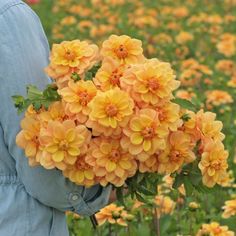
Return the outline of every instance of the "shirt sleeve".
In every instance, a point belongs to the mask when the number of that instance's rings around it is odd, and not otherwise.
[[[16,136],[20,129],[20,121],[24,116],[18,114],[14,107],[11,96],[18,94],[25,95],[26,91],[26,85],[33,84],[42,89],[52,81],[45,75],[44,70],[48,63],[49,50],[48,43],[40,22],[35,13],[25,4],[21,3],[10,7],[0,14],[0,108],[0,124],[4,132],[4,140],[9,152],[15,161],[17,174],[25,187],[26,191],[33,197],[45,205],[55,208],[62,211],[70,210],[82,215],[91,215],[107,204],[111,188],[110,186],[104,188],[99,185],[95,185],[90,188],[86,188],[74,184],[64,177],[60,171],[55,169],[51,170],[47,170],[40,166],[32,168],[28,164],[28,160],[24,155],[24,151],[17,147],[15,140]]]

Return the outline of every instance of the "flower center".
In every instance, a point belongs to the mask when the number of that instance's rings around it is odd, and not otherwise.
[[[153,92],[154,92],[158,89],[159,89],[160,86],[158,82],[155,78],[152,78],[148,80],[147,85],[148,89]]]
[[[33,142],[37,145],[39,145],[39,140],[37,135],[35,135],[32,139]]]
[[[154,127],[148,127],[144,128],[141,132],[142,136],[146,139],[150,139],[154,137],[155,135],[155,131]]]
[[[171,162],[178,162],[180,159],[180,155],[179,151],[175,151],[177,150],[173,151],[172,151],[170,155],[170,158]]]
[[[75,59],[76,55],[73,51],[67,50],[65,53],[65,58],[68,60],[72,60],[73,61]]]
[[[159,111],[158,109],[158,117],[160,121],[164,121],[166,119],[166,115],[164,111],[160,109]]]
[[[78,157],[75,165],[76,165],[77,170],[86,170],[91,168],[84,160],[84,156],[79,156],[81,157]]]
[[[117,161],[120,159],[120,155],[121,156],[119,151],[117,150],[112,150],[110,157],[111,160],[113,161]]]
[[[218,227],[213,230],[214,232],[214,233],[218,234],[222,232],[222,230]]]
[[[83,106],[87,106],[87,105],[90,101],[91,100],[89,94],[85,91],[80,93],[79,92],[80,104]]]
[[[105,111],[106,109],[106,114],[110,117],[115,117],[113,116],[117,115],[118,111],[117,107],[113,104],[109,104],[108,106],[107,104]]]
[[[115,52],[118,57],[118,58],[123,59],[127,57],[128,55],[128,51],[125,46],[121,44],[115,51]]]
[[[220,170],[221,168],[221,167],[220,163],[212,163],[211,166],[216,170]]]
[[[59,149],[64,151],[68,149],[68,144],[66,140],[62,140],[59,144]]]
[[[110,77],[110,81],[112,85],[120,85],[120,78],[122,75],[123,74],[118,72],[120,71],[116,70],[114,71],[113,71]]]

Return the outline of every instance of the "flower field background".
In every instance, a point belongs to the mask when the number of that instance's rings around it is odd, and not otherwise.
[[[225,146],[229,153],[229,176],[225,180],[224,187],[220,187],[213,190],[203,188],[197,192],[192,190],[188,184],[182,185],[177,189],[172,188],[173,180],[170,176],[165,177],[162,184],[158,186],[158,195],[154,199],[147,199],[148,203],[142,204],[138,201],[127,199],[125,207],[118,203],[113,204],[102,210],[97,216],[99,223],[103,223],[95,232],[92,228],[89,219],[68,213],[68,225],[72,236],[82,235],[163,235],[178,236],[197,235],[230,236],[236,234],[236,108],[235,104],[236,98],[236,0],[154,0],[56,0],[27,1],[40,17],[50,44],[72,39],[88,40],[100,46],[102,42],[112,34],[121,35],[125,34],[143,41],[144,55],[148,58],[156,57],[160,60],[170,62],[176,73],[177,79],[181,81],[181,85],[176,93],[176,97],[190,100],[198,109],[202,109],[217,113],[217,119],[222,121],[224,126],[223,131],[226,137],[224,141]]]

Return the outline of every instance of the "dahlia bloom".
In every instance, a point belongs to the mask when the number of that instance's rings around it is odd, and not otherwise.
[[[217,141],[217,140],[222,141],[225,137],[223,133],[221,132],[223,125],[221,121],[215,120],[216,116],[216,114],[211,112],[205,112],[201,110],[196,113],[196,114],[190,111],[187,111],[188,116],[189,114],[190,119],[184,123],[184,129],[186,133],[190,134],[194,141],[195,142],[201,139],[204,142],[210,139]]]
[[[147,159],[148,155],[154,154],[156,151],[164,149],[166,145],[165,140],[168,134],[168,128],[161,126],[159,120],[157,111],[150,109],[142,109],[133,116],[130,120],[129,124],[125,127],[123,129],[124,136],[122,136],[121,145],[124,150],[128,150],[131,155],[137,155],[137,160],[143,161]]]
[[[226,201],[224,206],[222,207],[224,211],[222,215],[223,218],[228,218],[232,216],[236,215],[236,199],[232,199],[234,200],[230,200]]]
[[[130,69],[126,70],[121,80],[121,85],[122,89],[127,90],[130,94],[133,99],[137,102],[143,102],[152,105],[157,105],[160,101],[167,100],[173,98],[172,92],[179,87],[180,81],[175,80],[175,76],[173,71],[171,68],[169,63],[161,62],[155,59],[151,59],[140,65],[135,65],[130,67]]]
[[[94,79],[94,82],[97,87],[103,91],[104,91],[115,88],[116,87],[120,87],[120,80],[123,75],[125,68],[125,66],[121,64],[117,61],[110,59],[107,59],[103,60],[101,68],[98,70],[96,75]]]
[[[120,126],[124,126],[127,122],[127,118],[128,118],[132,115],[134,106],[133,100],[129,97],[127,93],[117,88],[103,92],[99,92],[92,100],[88,105],[91,110],[89,117],[91,121],[95,121],[102,126],[115,129]],[[96,127],[92,127],[90,128],[96,129]]]
[[[105,223],[107,221],[111,224],[117,224],[123,226],[127,226],[126,219],[127,215],[128,215],[126,211],[125,211],[123,206],[120,207],[113,203],[103,208],[97,213],[96,214],[96,219],[98,220],[98,224],[101,225]]]
[[[228,92],[221,90],[210,90],[212,91],[207,91],[206,94],[207,98],[206,102],[207,106],[211,105],[215,106],[219,106],[224,104],[228,104],[233,102],[233,98],[232,97]]]
[[[222,35],[220,40],[217,44],[216,46],[219,52],[226,56],[226,57],[230,57],[234,55],[235,55],[236,51],[236,38],[233,34],[227,33],[226,33]]]
[[[228,167],[227,160],[228,156],[228,152],[224,150],[224,145],[219,141],[210,141],[206,144],[205,144],[204,148],[199,165],[198,165],[202,173],[203,177],[203,184],[209,187],[213,187],[217,182],[219,184],[220,180],[225,176],[226,171]]]
[[[95,175],[99,178],[100,185],[106,186],[110,182],[116,186],[120,186],[124,184],[125,180],[129,177],[133,176],[136,172],[137,168],[137,164],[135,158],[130,154],[126,151],[122,149],[120,145],[120,141],[115,139],[109,139],[101,137],[92,140],[90,144],[89,153],[86,158],[87,163],[94,167],[94,171]]]
[[[89,187],[95,184],[96,183],[96,179],[95,174],[93,170],[93,167],[88,164],[85,160],[86,158],[86,154],[83,154],[78,156],[76,161],[73,165],[69,166],[69,164],[65,170],[63,170],[63,174],[64,176],[69,178],[72,182],[74,182],[79,185],[86,186],[84,187]]]
[[[50,57],[50,62],[49,66],[45,69],[48,75],[60,83],[60,80],[69,80],[68,76],[70,77],[73,72],[75,72],[81,76],[88,70],[96,63],[98,62],[99,56],[98,51],[98,47],[93,44],[88,44],[86,41],[74,40],[72,41],[65,41],[60,44],[55,44],[53,45]]]
[[[82,123],[86,121],[88,117],[90,110],[88,106],[88,103],[96,96],[97,90],[95,86],[92,81],[86,81],[80,80],[76,82],[72,81],[69,81],[68,85],[69,86],[58,90],[58,92],[62,97],[63,101],[65,101],[66,105],[66,110],[68,109],[69,113],[75,114],[77,117]]]
[[[168,136],[167,146],[158,156],[159,165],[157,166],[158,170],[158,173],[164,174],[170,174],[181,168],[181,166],[185,163],[189,163],[195,160],[195,155],[192,149],[193,149],[190,136],[182,131],[178,131],[170,133],[169,138]]]
[[[102,57],[105,58],[111,58],[120,62],[120,63],[127,64],[133,64],[138,63],[138,62],[143,60],[144,56],[143,55],[142,42],[139,40],[130,38],[130,37],[125,35],[119,36],[115,35],[111,35],[108,39],[104,41],[102,46],[101,53]]]
[[[235,235],[234,232],[229,230],[228,227],[229,226],[220,226],[218,222],[212,222],[209,224],[203,224],[201,228],[197,233],[196,236],[203,236],[207,235],[214,236],[233,236]]]
[[[162,215],[171,214],[173,213],[175,207],[175,203],[170,197],[162,195],[157,195],[154,200],[154,202],[156,209],[157,213],[157,217],[160,218]]]
[[[43,153],[42,157],[40,159],[40,164],[46,168],[52,168],[56,167],[61,170],[65,170],[68,165],[73,165],[76,161],[78,156],[86,150],[86,145],[89,141],[91,136],[89,132],[84,125],[80,125],[76,126],[72,120],[66,120],[62,122],[56,121],[50,121],[47,127],[41,130],[40,136],[39,138]]]
[[[155,109],[158,113],[158,118],[160,122],[160,125],[163,126],[168,127],[170,131],[177,131],[177,127],[178,128],[182,125],[182,121],[180,118],[180,106],[175,103],[167,102],[166,102],[162,104],[158,104],[158,105]]]
[[[37,160],[38,160],[38,156],[42,155],[40,148],[39,138],[40,132],[40,123],[38,120],[31,117],[25,117],[21,122],[21,128],[22,130],[17,134],[16,139],[16,144],[20,147],[25,150],[25,154],[29,159],[29,164],[32,166],[39,164]]]

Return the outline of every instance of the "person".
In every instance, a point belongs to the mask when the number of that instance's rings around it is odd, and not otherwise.
[[[69,210],[89,217],[107,204],[111,191],[111,187],[102,187],[98,184],[88,188],[76,185],[65,178],[58,169],[47,170],[40,166],[34,167],[30,167],[23,151],[17,147],[15,140],[16,136],[20,129],[20,122],[24,115],[18,115],[14,107],[11,96],[17,94],[26,95],[26,85],[33,84],[42,89],[51,82],[44,72],[44,68],[48,65],[49,51],[49,46],[39,19],[29,6],[20,0],[0,0],[0,236],[65,236],[69,235],[65,218],[65,211]]]

